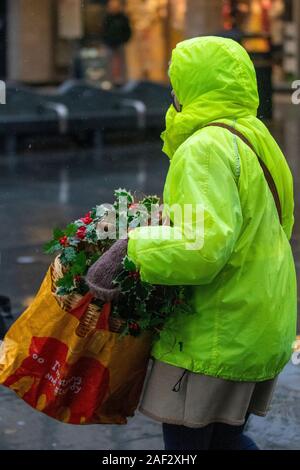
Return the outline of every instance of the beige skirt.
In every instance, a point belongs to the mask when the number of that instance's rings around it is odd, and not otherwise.
[[[192,428],[203,427],[211,423],[219,422],[234,425],[242,425],[248,412],[261,416],[265,416],[269,410],[277,378],[261,382],[236,382],[190,372],[183,369],[154,360],[146,378],[139,409],[141,413],[157,421],[167,423],[187,426]]]

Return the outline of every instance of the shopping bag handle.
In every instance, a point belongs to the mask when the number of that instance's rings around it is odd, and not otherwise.
[[[82,320],[81,319],[87,311],[88,308],[94,297],[92,293],[88,292],[89,293],[85,294],[75,307],[70,310],[70,314],[74,315],[78,320]]]
[[[111,303],[105,303],[100,313],[96,327],[97,330],[106,330],[106,331],[110,330],[109,319],[111,311]]]
[[[74,316],[80,321],[83,319],[85,314],[86,314],[90,304],[94,298],[92,293],[88,292],[88,293],[84,295],[77,305],[69,312]],[[102,308],[95,328],[97,330],[109,330],[110,328],[109,323],[109,319],[111,311],[111,303],[105,303]]]

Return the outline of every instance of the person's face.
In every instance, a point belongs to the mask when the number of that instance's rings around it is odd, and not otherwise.
[[[174,91],[173,89],[171,93],[173,101],[173,105],[177,112],[181,112],[182,108],[182,105],[180,104],[178,99]]]

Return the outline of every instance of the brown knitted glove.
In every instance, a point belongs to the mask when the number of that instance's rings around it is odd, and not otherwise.
[[[118,288],[113,285],[113,281],[122,269],[122,259],[126,256],[127,252],[128,239],[123,239],[115,242],[110,249],[103,254],[89,269],[85,278],[85,280],[92,294],[98,299],[104,302],[110,302],[117,299],[120,292]]]

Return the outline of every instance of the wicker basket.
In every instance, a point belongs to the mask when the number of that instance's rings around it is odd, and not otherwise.
[[[52,279],[52,290],[53,294],[61,308],[67,311],[71,310],[77,306],[83,297],[78,292],[63,296],[56,295],[56,285],[58,280],[64,275],[65,271],[58,257],[56,257],[52,265],[51,273]],[[95,329],[101,312],[101,308],[95,304],[91,303],[90,304],[85,314],[80,321],[76,331],[77,335],[81,337],[85,337]],[[117,317],[109,317],[109,325],[110,331],[117,333],[121,333],[127,323],[122,319]]]

